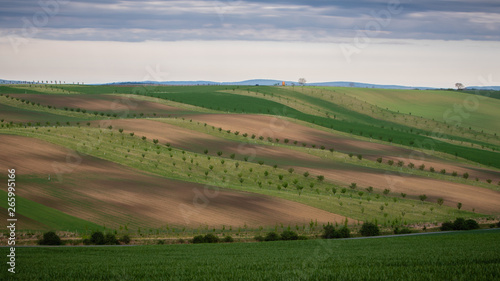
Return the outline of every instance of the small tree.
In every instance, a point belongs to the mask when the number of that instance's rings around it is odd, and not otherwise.
[[[324,181],[324,176],[323,175],[319,175],[318,177],[317,175],[317,180],[321,182]]]
[[[422,202],[426,200],[427,198],[428,197],[424,194],[420,195],[419,194],[419,198]]]
[[[460,202],[457,203],[457,208],[460,210],[462,207],[462,203]]]
[[[444,199],[442,198],[438,198],[437,201],[438,205],[441,206],[443,205],[444,201]]]

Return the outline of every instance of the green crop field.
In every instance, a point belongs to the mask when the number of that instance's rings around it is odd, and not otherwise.
[[[66,214],[62,212],[44,205],[25,199],[21,197],[17,197],[17,205],[18,203],[17,213],[45,225],[49,229],[58,229],[71,232],[86,232],[90,230],[99,230],[103,228],[98,225]],[[6,209],[8,208],[7,201],[7,193],[0,189],[0,207]],[[1,179],[6,181],[6,178]]]
[[[386,108],[393,111],[420,116],[431,119],[435,119],[439,121],[447,121],[452,124],[458,123],[461,126],[468,128],[469,126],[497,134],[500,130],[500,124],[495,120],[500,104],[500,100],[481,96],[474,96],[470,94],[454,91],[437,91],[393,90],[371,89],[367,90],[360,88],[342,88],[338,90],[351,96],[382,108]]]
[[[16,253],[17,261],[16,276],[9,276],[3,263],[1,276],[3,280],[214,280],[489,280],[496,280],[500,278],[500,257],[496,246],[500,238],[500,230],[481,231],[358,240],[324,240],[247,243],[180,245],[118,247],[77,247],[17,248]]]

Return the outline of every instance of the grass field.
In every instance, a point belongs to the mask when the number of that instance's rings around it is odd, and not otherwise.
[[[500,229],[453,233],[433,234],[429,235],[368,239],[290,241],[251,243],[142,246],[126,247],[63,247],[17,248],[16,253],[17,260],[16,275],[8,274],[4,262],[0,275],[2,280],[214,280],[489,280],[496,280],[500,278],[500,257],[496,246],[500,240]]]
[[[452,124],[458,123],[462,127],[473,127],[476,129],[488,131],[493,134],[500,132],[500,125],[494,118],[497,114],[500,104],[500,100],[482,96],[474,97],[469,94],[455,91],[417,91],[397,90],[375,89],[365,90],[361,88],[342,88],[338,90],[351,96],[382,108],[386,108],[392,111],[415,115],[444,122],[445,121]],[[461,107],[461,111],[457,110]]]

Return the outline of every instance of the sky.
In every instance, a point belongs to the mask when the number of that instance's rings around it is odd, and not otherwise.
[[[296,81],[303,76],[309,82],[346,81],[369,83],[451,88],[458,82],[468,86],[500,86],[500,2],[496,0],[348,0],[328,1],[324,0],[242,1],[126,1],[104,0],[97,1],[61,0],[1,0],[0,5],[0,79],[102,83],[121,81],[165,81],[204,80],[227,82],[251,79],[275,79]]]

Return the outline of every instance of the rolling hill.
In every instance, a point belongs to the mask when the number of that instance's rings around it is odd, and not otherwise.
[[[386,227],[398,225],[434,225],[460,216],[470,218],[488,218],[500,215],[500,140],[498,136],[498,99],[463,92],[439,90],[425,91],[314,86],[290,87],[228,85],[208,86],[116,85],[87,86],[79,85],[9,85],[0,87],[0,169],[5,170],[15,168],[19,179],[18,196],[23,204],[17,213],[27,220],[23,226],[24,231],[54,230],[85,233],[98,229],[111,229],[118,233],[141,235],[188,236],[213,229],[243,232],[289,226],[305,232],[327,222],[353,224],[373,220]],[[61,217],[61,225],[47,217]],[[454,104],[462,105],[462,111],[455,111]],[[450,109],[455,115],[442,118]],[[478,102],[477,106],[471,107],[470,101]]]

